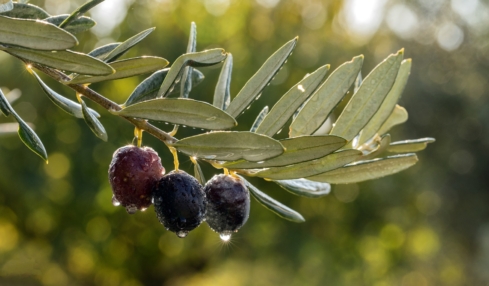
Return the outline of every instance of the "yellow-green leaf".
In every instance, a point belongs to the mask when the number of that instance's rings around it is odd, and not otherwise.
[[[416,152],[424,150],[427,146],[428,143],[432,143],[436,141],[435,140],[434,138],[427,137],[429,138],[423,138],[412,140],[408,140],[392,142],[388,147],[386,151],[396,153],[401,153]]]
[[[293,194],[306,197],[315,198],[321,197],[326,195],[330,193],[331,189],[330,184],[326,183],[317,182],[301,178],[300,179],[284,180],[279,180],[273,181],[287,191]]]
[[[402,107],[398,105],[396,105],[396,106],[389,117],[387,119],[381,127],[377,133],[381,135],[387,133],[391,128],[395,126],[403,123],[407,121],[408,117],[408,114],[406,110]]]

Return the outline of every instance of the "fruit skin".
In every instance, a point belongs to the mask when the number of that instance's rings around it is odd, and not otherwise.
[[[153,200],[156,214],[160,222],[169,230],[176,233],[180,237],[184,237],[192,230],[198,226],[204,220],[206,211],[206,198],[202,186],[194,177],[183,171],[173,171],[161,178],[154,188],[153,193]]]
[[[220,175],[216,175],[206,183],[204,189],[207,199],[207,210],[206,221],[211,228],[215,231],[222,234],[228,234],[232,232],[235,232],[245,224],[249,216],[250,206],[250,195],[246,186],[242,180],[237,177],[221,174]]]
[[[143,210],[147,208],[151,205],[152,190],[154,186],[164,174],[165,170],[161,163],[161,160],[156,151],[149,147],[139,147],[131,145],[127,145],[118,149],[114,152],[112,160],[109,169],[109,179],[113,192],[113,199],[114,205],[120,204],[125,207],[129,214],[135,213],[138,210]]]

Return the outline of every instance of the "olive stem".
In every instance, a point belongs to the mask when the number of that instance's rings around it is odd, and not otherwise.
[[[172,147],[168,147],[170,151],[173,155],[174,159],[174,170],[177,171],[179,170],[179,163],[178,156],[176,148]]]

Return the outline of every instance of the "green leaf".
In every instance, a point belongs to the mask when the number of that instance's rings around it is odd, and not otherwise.
[[[265,161],[263,162],[250,162],[243,160],[239,161],[227,162],[222,165],[223,167],[231,169],[244,169],[261,168],[285,166],[317,159],[325,156],[337,150],[346,144],[346,140],[340,137],[334,136],[326,135],[324,136],[309,136],[297,137],[283,140],[279,142],[285,147],[285,152],[281,155]]]
[[[290,126],[289,137],[293,137],[305,135],[310,135],[320,127],[338,104],[343,98],[355,79],[363,64],[363,55],[354,57],[351,61],[345,63],[338,67],[314,93],[305,104],[291,124]]]
[[[401,50],[396,54],[391,55],[377,66],[374,69],[364,80],[357,92],[352,97],[335,123],[330,134],[340,136],[350,141],[355,137],[368,122],[379,108],[390,90],[396,78],[405,51]]]
[[[1,89],[0,90],[0,110],[5,116],[9,116],[11,114],[11,110],[12,110],[11,106],[9,102],[3,93]]]
[[[341,184],[356,183],[368,180],[379,178],[399,172],[408,168],[415,164],[418,160],[416,154],[405,154],[401,155],[393,156],[381,159],[377,159],[365,161],[356,162],[335,170],[306,178],[314,181],[331,183],[332,184]]]
[[[193,160],[192,161],[194,165],[194,176],[199,182],[203,187],[206,183],[207,182],[200,166],[198,162],[199,161]]]
[[[228,53],[226,58],[223,64],[216,86],[213,99],[213,105],[223,110],[226,110],[230,103],[230,88],[232,71],[233,63],[233,57],[231,53]]]
[[[261,67],[248,81],[232,101],[226,111],[235,118],[244,110],[261,94],[263,90],[272,80],[289,57],[296,45],[298,38],[296,37],[284,45],[267,59],[267,60]]]
[[[115,48],[107,55],[102,59],[106,62],[111,62],[117,59],[125,53],[130,49],[141,41],[145,38],[156,29],[154,27],[145,30],[139,33],[128,39],[119,45]]]
[[[90,29],[96,25],[96,22],[92,19],[88,17],[83,16],[73,21],[69,24],[63,28],[65,30],[73,34],[75,34],[86,31]],[[67,14],[63,14],[65,15],[59,15],[50,17],[43,20],[57,26],[63,22],[69,15]]]
[[[207,51],[185,54],[177,58],[171,67],[160,88],[158,93],[158,97],[165,97],[170,93],[175,82],[180,76],[187,65],[194,66],[194,67],[203,66],[213,65],[218,63],[222,61],[226,58],[226,54],[223,49],[212,49]]]
[[[362,160],[368,160],[373,159],[380,156],[386,151],[389,146],[389,145],[391,142],[391,138],[390,134],[386,134],[381,137],[380,142],[375,142],[377,143],[377,147],[371,152],[367,154],[362,157]]]
[[[295,222],[301,223],[306,221],[301,214],[286,206],[272,198],[258,189],[244,178],[241,176],[237,176],[241,178],[248,188],[250,192],[256,200],[266,208],[276,214],[282,218]]]
[[[274,182],[287,191],[293,194],[306,197],[315,198],[321,197],[326,195],[330,193],[331,189],[330,184],[326,183],[316,182],[309,180],[301,178],[301,179],[286,180],[282,180],[272,181]]]
[[[188,98],[190,92],[192,88],[192,67],[185,67],[183,73],[181,81],[180,97],[183,98]],[[191,24],[189,40],[186,52],[191,53],[196,52],[196,43],[197,33],[196,26],[195,22],[191,22]]]
[[[389,117],[387,119],[377,133],[380,134],[384,134],[390,130],[391,128],[395,126],[403,123],[407,121],[408,117],[408,113],[407,112],[404,108],[398,105],[396,105],[396,106]]]
[[[105,0],[92,0],[85,3],[69,15],[59,26],[60,28],[64,28],[77,19],[82,15],[87,12],[94,7],[104,1]]]
[[[303,79],[295,85],[286,93],[285,93],[273,107],[270,112],[265,118],[258,128],[256,132],[263,135],[272,136],[278,132],[294,113],[314,92],[317,88],[324,80],[329,69],[329,64],[321,67]]]
[[[12,113],[19,124],[19,128],[18,133],[20,138],[23,142],[28,148],[47,162],[48,158],[47,157],[47,153],[40,139],[34,131],[14,112]]]
[[[390,143],[390,144],[387,149],[388,152],[401,153],[416,152],[424,150],[427,146],[428,143],[432,143],[435,142],[435,138],[426,137],[428,138],[423,138],[412,140],[398,141]]]
[[[96,75],[108,75],[114,73],[112,67],[97,59],[84,54],[71,51],[59,51],[55,52],[31,50],[19,48],[6,48],[5,51],[28,61],[37,63],[61,70],[73,72],[81,74]]]
[[[268,113],[268,106],[265,106],[262,110],[258,115],[255,120],[250,130],[250,132],[256,132],[256,130],[263,120]]]
[[[13,18],[32,19],[43,19],[51,16],[46,12],[46,11],[39,7],[34,5],[29,4],[17,3],[13,3],[13,9],[10,10],[6,12],[4,12],[0,14],[1,16],[5,16]],[[0,10],[1,12],[1,7]]]
[[[92,51],[88,53],[88,55],[98,59],[102,60],[112,51],[122,43],[118,42],[115,42],[117,43],[110,43],[103,46],[101,46],[92,50]]]
[[[279,155],[283,153],[284,149],[280,142],[266,136],[260,135],[250,132],[231,132],[220,131],[207,133],[185,138],[173,144],[178,150],[188,155],[200,158],[214,160],[237,160],[242,158],[251,161],[262,161]]]
[[[354,149],[349,149],[345,150],[342,150],[315,160],[284,167],[273,167],[252,175],[273,180],[282,180],[304,178],[339,168],[358,159],[362,154],[362,152]]]
[[[82,106],[82,110],[85,121],[94,134],[101,139],[106,142],[107,142],[108,138],[108,136],[104,127],[98,119],[91,113],[83,100],[80,101],[80,102]]]
[[[142,118],[152,120],[161,121],[201,128],[216,130],[228,129],[237,125],[236,121],[229,115],[225,112],[205,102],[188,99],[179,99],[160,98],[141,102],[128,106],[119,111],[114,111],[113,113],[120,116]]]
[[[70,48],[78,44],[77,39],[69,33],[51,24],[45,22],[32,20],[17,19],[0,16],[0,43],[11,45],[19,46],[32,49],[41,50],[62,50]]]
[[[14,7],[14,2],[13,4],[12,0],[4,0],[0,2],[0,13],[5,12],[7,12],[13,9]]]
[[[81,105],[59,94],[53,90],[43,82],[39,76],[32,70],[30,70],[34,76],[37,80],[39,84],[50,100],[57,106],[69,114],[78,118],[84,118]],[[93,114],[96,118],[101,116],[93,109],[89,109],[89,112]]]
[[[354,93],[356,93],[360,87],[362,83],[363,79],[361,71],[360,71],[357,76],[355,80],[354,87]]]
[[[115,73],[109,75],[103,76],[94,76],[80,75],[75,77],[70,81],[66,84],[77,84],[94,83],[104,81],[120,79],[148,73],[156,71],[161,69],[168,65],[169,62],[165,59],[157,57],[152,57],[144,56],[142,57],[134,58],[113,62],[109,64],[115,71]]]
[[[366,142],[370,139],[375,135],[382,125],[387,119],[394,109],[407,83],[411,68],[411,59],[407,59],[402,62],[394,84],[382,103],[378,110],[363,129],[360,135],[358,142],[359,146]]]
[[[157,97],[157,94],[160,87],[170,68],[166,68],[159,71],[157,71],[140,83],[131,94],[123,105],[124,106],[128,106],[138,102],[154,99]],[[192,74],[192,81],[194,86],[196,86],[202,82],[205,76],[197,69],[193,69]],[[180,93],[180,85],[176,85],[173,93]]]

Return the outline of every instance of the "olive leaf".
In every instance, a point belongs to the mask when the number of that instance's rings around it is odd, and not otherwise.
[[[140,83],[134,90],[123,105],[124,106],[128,106],[138,102],[154,99],[157,97],[157,94],[160,87],[170,68],[166,68],[155,72],[150,76]],[[193,86],[196,86],[202,82],[205,76],[197,69],[193,68],[192,71],[192,82]],[[180,92],[180,85],[176,85],[176,87],[173,93]]]
[[[307,179],[320,182],[324,182],[334,184],[342,184],[355,183],[391,175],[406,169],[414,165],[418,160],[416,155],[411,153],[412,154],[405,154],[388,157],[382,159],[378,159],[356,162],[335,170],[321,174],[309,177]]]
[[[342,99],[354,81],[363,64],[363,55],[354,57],[351,61],[345,63],[338,67],[314,93],[306,102],[293,121],[290,126],[289,137],[293,137],[305,135],[310,135],[319,128]]]
[[[122,43],[118,42],[115,42],[117,43],[111,43],[98,47],[94,49],[90,52],[87,54],[90,56],[97,58],[101,60],[104,60],[107,55]]]
[[[270,83],[289,57],[296,45],[298,38],[296,37],[288,42],[268,58],[264,64],[260,68],[247,82],[232,101],[226,110],[231,116],[236,117],[252,103],[262,92],[265,87]]]
[[[192,72],[193,68],[188,66],[184,68],[184,69],[181,81],[180,97],[183,98],[188,98],[190,92],[192,88]],[[191,22],[191,24],[189,40],[186,52],[191,53],[196,52],[196,41],[197,33],[196,26],[195,22]]]
[[[256,132],[256,130],[263,120],[268,113],[268,106],[265,106],[262,110],[258,115],[255,120],[250,130],[250,132]]]
[[[372,71],[363,81],[357,92],[352,97],[340,115],[332,129],[330,134],[340,136],[350,141],[355,137],[368,122],[379,108],[382,103],[389,92],[397,76],[404,52],[405,51],[401,50],[396,54],[391,55],[378,65]]]
[[[293,194],[306,197],[315,198],[321,197],[326,195],[330,193],[331,189],[331,185],[327,183],[317,182],[313,181],[302,178],[298,179],[286,180],[280,180],[272,181],[287,191]]]
[[[321,158],[337,150],[345,145],[346,140],[340,137],[334,136],[326,135],[324,136],[308,136],[298,137],[282,140],[280,142],[286,150],[283,154],[263,162],[249,162],[244,160],[228,162],[226,162],[221,166],[230,169],[244,169],[261,168],[285,166],[313,160]]]
[[[7,12],[13,9],[14,7],[14,2],[13,4],[12,0],[5,0],[0,3],[0,13],[5,12]]]
[[[242,158],[251,161],[262,161],[279,155],[284,152],[284,148],[280,142],[269,137],[249,132],[233,132],[219,131],[188,137],[176,142],[172,146],[185,154],[199,158],[214,160],[237,160]]]
[[[213,100],[213,105],[223,110],[226,110],[230,103],[230,88],[232,71],[233,63],[233,58],[231,53],[228,53],[226,58],[223,64],[215,89]]]
[[[84,118],[82,111],[82,107],[80,104],[66,98],[53,90],[43,82],[39,76],[32,70],[30,71],[34,76],[37,80],[39,84],[50,100],[57,106],[69,114],[78,118]],[[101,116],[93,109],[89,109],[89,112],[93,114],[96,118]]]
[[[307,76],[287,91],[273,107],[268,115],[264,119],[257,129],[256,133],[272,136],[278,132],[300,106],[315,92],[317,88],[324,80],[329,69],[330,65],[326,65],[319,68],[315,71]]]
[[[107,132],[102,124],[89,110],[84,101],[80,97],[80,102],[82,107],[82,111],[85,121],[94,134],[101,139],[106,142],[107,142],[108,138]]]
[[[109,64],[115,71],[115,73],[109,75],[103,76],[97,76],[79,75],[74,77],[71,81],[65,82],[67,84],[77,84],[94,83],[104,81],[120,79],[148,73],[156,71],[161,69],[168,65],[169,62],[165,59],[157,57],[142,56],[144,57],[132,58],[113,62]]]
[[[82,16],[68,24],[63,29],[73,34],[75,34],[86,31],[90,29],[96,25],[96,22],[92,19],[88,17]],[[69,15],[68,14],[64,14],[62,15],[52,16],[44,19],[43,21],[45,21],[57,26],[63,22]]]
[[[62,50],[70,48],[78,44],[77,39],[69,33],[59,28],[54,25],[39,21],[31,20],[8,18],[9,17],[0,16],[0,43],[39,50]]]
[[[9,116],[11,113],[11,106],[9,102],[3,93],[1,89],[0,90],[0,110],[5,116]]]
[[[145,30],[137,34],[123,42],[112,50],[105,56],[101,59],[106,62],[111,62],[116,60],[130,49],[141,41],[145,38],[156,29],[154,27]]]
[[[356,80],[355,78],[354,89],[354,93],[356,93],[360,87],[362,83],[363,79],[361,71],[358,74]]]
[[[97,59],[84,54],[66,50],[67,51],[61,51],[53,52],[47,51],[31,50],[20,48],[14,48],[11,47],[2,49],[8,53],[24,59],[28,61],[37,63],[61,70],[74,72],[79,74],[96,75],[108,75],[114,73],[112,67]]]
[[[243,177],[238,175],[238,176],[246,185],[253,197],[261,204],[266,208],[283,218],[291,221],[300,223],[306,221],[301,214],[286,206],[272,198],[258,189]]]
[[[194,165],[194,177],[198,180],[200,184],[204,186],[206,183],[207,182],[200,166],[197,160],[193,159],[192,161]]]
[[[1,13],[0,14],[1,16],[5,16],[13,18],[32,19],[43,19],[51,16],[46,12],[46,11],[39,7],[31,4],[15,3],[13,3],[13,6],[11,10]]]
[[[158,97],[165,97],[172,91],[172,87],[180,76],[186,66],[189,65],[194,67],[203,66],[213,65],[218,63],[222,61],[226,58],[226,54],[223,49],[212,49],[207,51],[185,54],[177,58],[171,67],[160,88],[158,92]]]
[[[396,105],[396,106],[389,117],[387,119],[381,127],[378,132],[378,134],[384,134],[390,130],[391,128],[395,126],[403,123],[407,121],[408,117],[408,114],[406,110],[402,107],[398,105]]]
[[[289,166],[283,167],[274,167],[252,174],[255,176],[275,180],[280,180],[304,178],[339,168],[360,158],[363,152],[353,149],[348,149],[339,151],[316,160],[304,162]]]
[[[386,151],[389,146],[389,145],[391,142],[391,138],[390,134],[385,134],[380,138],[380,142],[377,143],[377,148],[376,148],[371,152],[367,154],[362,157],[362,161],[364,160],[368,160],[373,159],[380,156],[381,155]]]
[[[401,153],[416,152],[424,150],[427,146],[428,143],[432,143],[435,142],[435,138],[426,137],[428,138],[423,138],[411,140],[398,141],[390,143],[391,144],[387,147],[387,151],[390,152],[397,153]]]
[[[152,120],[161,121],[201,128],[216,130],[228,129],[237,125],[235,119],[225,112],[205,102],[188,99],[184,99],[178,98],[174,99],[166,98],[160,98],[136,103],[126,107],[119,111],[113,111],[113,113],[120,116],[142,118]]]
[[[375,135],[382,125],[387,119],[394,109],[407,83],[411,68],[411,59],[407,59],[402,62],[394,84],[382,103],[378,110],[363,129],[358,140],[358,145],[361,145],[371,138]]]
[[[105,0],[90,0],[92,1],[88,1],[71,13],[59,26],[60,28],[64,28],[94,7],[104,1]]]

